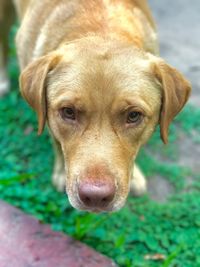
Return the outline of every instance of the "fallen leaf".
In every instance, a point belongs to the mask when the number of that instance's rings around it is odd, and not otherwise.
[[[166,256],[163,254],[154,254],[152,255],[148,254],[144,256],[144,259],[147,260],[153,260],[157,261],[158,260],[162,260],[166,259]]]

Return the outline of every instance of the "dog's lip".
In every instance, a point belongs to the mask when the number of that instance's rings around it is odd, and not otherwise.
[[[78,199],[78,203],[77,203],[80,210],[88,211],[89,212],[96,213],[111,212],[113,209],[113,203],[111,203],[107,206],[101,208],[95,207],[90,207],[85,205],[79,200]]]
[[[105,208],[95,208],[89,207],[82,205],[81,205],[78,207],[82,210],[98,214],[98,213],[111,212],[112,210],[113,205]]]

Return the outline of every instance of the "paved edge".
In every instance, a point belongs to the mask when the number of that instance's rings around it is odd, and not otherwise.
[[[115,267],[117,266],[113,261],[78,241],[62,233],[52,231],[49,225],[43,224],[36,219],[24,213],[18,209],[0,200],[0,266],[3,267],[56,267]]]

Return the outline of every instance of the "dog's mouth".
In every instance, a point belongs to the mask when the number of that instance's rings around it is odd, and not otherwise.
[[[72,206],[77,209],[81,211],[86,211],[88,212],[97,214],[102,213],[108,213],[113,212],[115,211],[114,207],[114,203],[112,203],[109,205],[105,207],[100,208],[98,207],[92,207],[84,205],[82,202],[75,200],[77,201],[71,201],[70,197],[69,200]]]
[[[87,211],[88,212],[97,214],[102,213],[106,213],[114,211],[113,209],[113,205],[111,205],[111,206],[103,208],[94,208],[83,206],[79,207],[79,210],[83,211]]]

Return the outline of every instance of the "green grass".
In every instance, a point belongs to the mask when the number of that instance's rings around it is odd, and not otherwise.
[[[60,230],[89,245],[106,255],[113,258],[120,266],[133,267],[193,267],[200,266],[200,174],[196,174],[186,166],[182,167],[177,164],[179,153],[176,148],[177,139],[180,133],[187,135],[198,146],[200,139],[200,134],[194,137],[191,133],[193,129],[200,130],[200,110],[188,105],[176,120],[176,124],[172,125],[170,132],[170,143],[167,147],[161,144],[158,130],[148,144],[145,150],[141,151],[138,161],[147,176],[160,175],[170,182],[174,187],[175,193],[166,203],[162,204],[153,201],[147,196],[137,199],[129,198],[125,207],[117,213],[96,215],[77,211],[71,207],[65,194],[58,193],[52,186],[50,180],[53,162],[53,154],[50,140],[47,131],[39,138],[36,133],[37,124],[35,114],[20,96],[17,83],[18,73],[14,48],[11,46],[11,58],[9,66],[9,70],[12,80],[12,90],[10,94],[0,100],[0,194],[1,198],[35,216],[40,220],[51,224],[53,229]],[[186,181],[187,176],[194,177],[190,192],[185,193]],[[165,256],[164,260],[150,260],[155,253]]]

